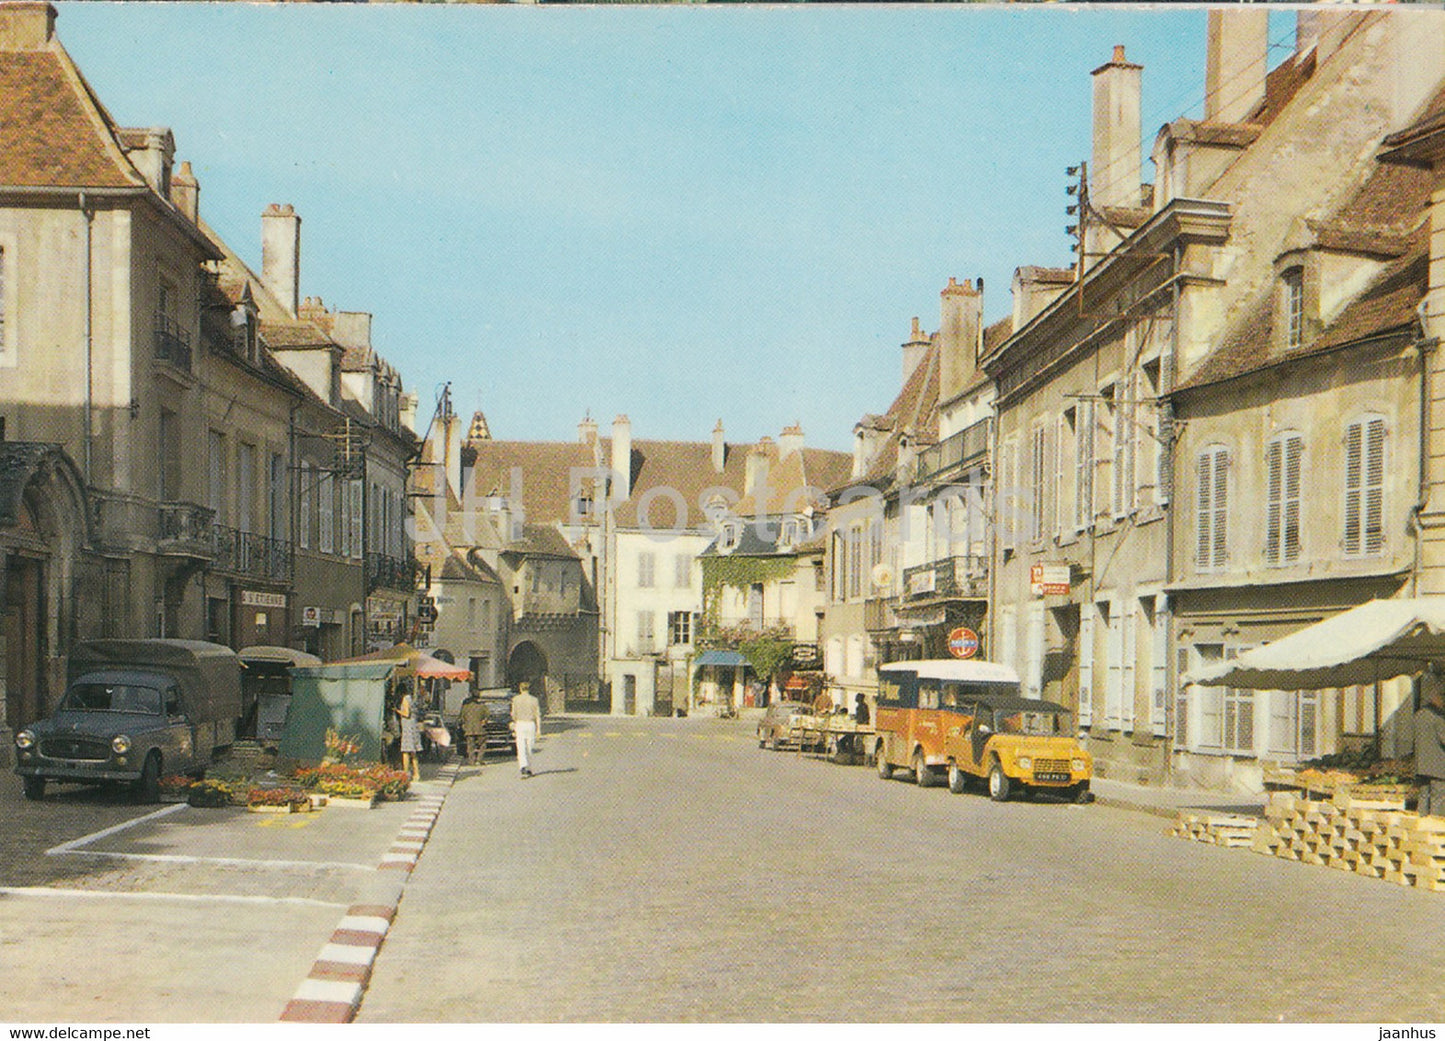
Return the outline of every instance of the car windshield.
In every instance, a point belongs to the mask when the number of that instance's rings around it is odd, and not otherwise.
[[[998,733],[1044,736],[1064,735],[1071,732],[1069,712],[1063,711],[1032,711],[1010,712],[998,711]]]
[[[162,710],[161,692],[155,688],[127,684],[78,683],[71,686],[62,700],[60,708],[65,710],[87,712],[112,712],[160,715]]]

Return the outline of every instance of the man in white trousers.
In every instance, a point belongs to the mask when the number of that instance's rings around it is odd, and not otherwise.
[[[531,760],[536,739],[540,736],[541,718],[541,708],[538,699],[530,693],[530,684],[522,681],[519,685],[519,692],[511,701],[512,724],[517,752],[517,758],[521,777],[532,777]]]

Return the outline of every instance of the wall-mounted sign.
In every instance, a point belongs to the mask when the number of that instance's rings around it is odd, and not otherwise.
[[[1070,592],[1071,570],[1069,565],[1049,565],[1038,563],[1031,565],[1030,582],[1033,595],[1038,596],[1068,595]]]
[[[908,579],[908,594],[914,596],[936,592],[936,577],[937,573],[933,568],[910,575]]]
[[[810,670],[820,668],[822,663],[821,653],[815,644],[795,643],[792,648],[790,658],[793,668]]]
[[[950,632],[948,638],[948,650],[953,657],[963,659],[971,658],[977,653],[979,646],[979,639],[976,633],[967,627],[957,627]]]
[[[286,594],[280,593],[263,592],[250,590],[241,590],[241,606],[284,609],[286,605]]]
[[[304,606],[302,610],[301,624],[304,626],[317,627],[319,628],[321,624],[321,610],[319,606]]]

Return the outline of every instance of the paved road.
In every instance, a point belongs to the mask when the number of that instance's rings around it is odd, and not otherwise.
[[[798,1021],[997,1020],[1024,1021],[1437,1021],[1445,1002],[1445,897],[1342,873],[1173,839],[1159,818],[1097,806],[992,802],[879,778],[871,771],[758,750],[741,723],[717,720],[570,720],[545,736],[537,776],[523,782],[510,762],[462,772],[413,875],[359,1013],[361,1021]]]
[[[261,1022],[276,1021],[346,909],[377,875],[376,865],[412,808],[407,804],[384,804],[371,811],[339,809],[294,816],[253,815],[241,809],[135,806],[124,795],[54,786],[38,804],[21,799],[18,779],[0,774],[0,814],[7,824],[0,834],[0,968],[4,999],[0,1022]]]

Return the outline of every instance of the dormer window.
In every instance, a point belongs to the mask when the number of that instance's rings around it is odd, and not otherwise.
[[[1304,340],[1304,270],[1301,265],[1286,269],[1281,275],[1281,311],[1285,332],[1285,345],[1287,349],[1295,349],[1301,346]]]
[[[778,546],[781,551],[789,551],[796,545],[799,535],[799,523],[797,519],[789,518],[782,522]]]
[[[737,524],[729,522],[722,525],[718,542],[718,549],[720,553],[730,553],[736,549],[739,543],[740,530]]]

